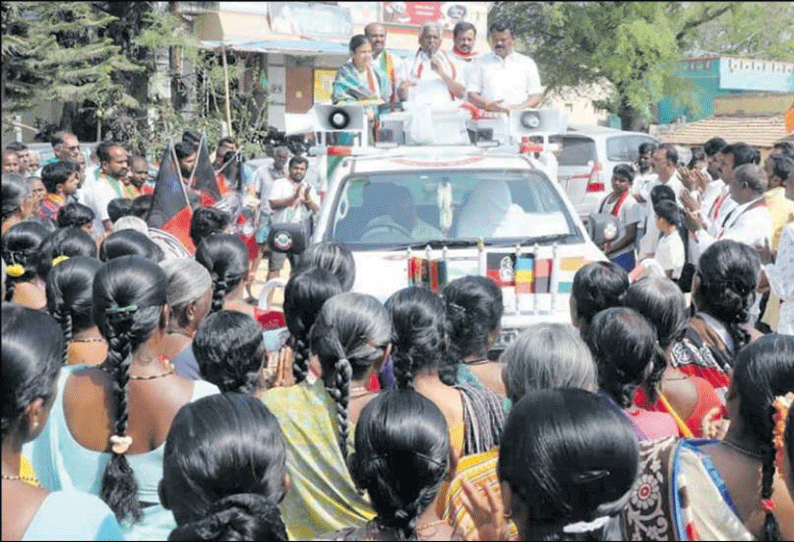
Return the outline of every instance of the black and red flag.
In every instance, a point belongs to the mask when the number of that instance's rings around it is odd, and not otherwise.
[[[207,206],[211,206],[220,200],[223,195],[218,183],[215,172],[212,165],[206,140],[206,135],[202,135],[199,145],[197,158],[195,164],[193,174],[191,177],[192,183],[192,188],[199,194],[202,205]]]
[[[176,237],[190,253],[194,253],[195,249],[189,234],[192,211],[184,186],[181,179],[180,170],[172,142],[170,140],[164,152],[156,179],[152,204],[147,220],[148,226],[166,231]]]

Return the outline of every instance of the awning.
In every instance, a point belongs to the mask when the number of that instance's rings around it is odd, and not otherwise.
[[[250,40],[228,39],[223,42],[216,40],[206,40],[200,42],[202,48],[208,50],[220,50],[224,43],[228,50],[242,52],[299,54],[306,55],[327,55],[348,56],[348,46],[345,44],[307,40]]]

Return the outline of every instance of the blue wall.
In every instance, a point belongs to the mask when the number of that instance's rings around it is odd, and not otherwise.
[[[718,58],[681,61],[676,76],[698,88],[697,95],[698,111],[687,111],[684,106],[676,105],[672,99],[662,98],[657,105],[657,122],[661,124],[672,123],[677,116],[686,115],[688,121],[698,120],[712,116],[714,112],[713,106],[715,97],[722,95],[762,92],[794,92],[794,69],[790,63],[746,60],[735,58],[722,57]]]

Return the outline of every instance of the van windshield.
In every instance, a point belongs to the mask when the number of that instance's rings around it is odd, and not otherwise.
[[[532,243],[551,239],[560,243],[582,242],[583,238],[558,193],[544,175],[533,170],[442,170],[377,173],[351,176],[343,180],[332,207],[333,211],[326,239],[346,244],[359,249],[388,249],[438,241],[458,245],[477,242],[480,236],[489,244]]]

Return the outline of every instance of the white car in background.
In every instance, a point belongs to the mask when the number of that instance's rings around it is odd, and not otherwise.
[[[620,163],[630,164],[638,158],[638,147],[645,142],[660,144],[659,140],[646,133],[624,131],[606,127],[594,126],[570,126],[567,132],[551,135],[549,141],[561,143],[562,151],[557,158],[558,166],[558,181],[581,218],[586,219],[588,215],[598,212],[598,207],[603,199],[611,190],[611,177],[613,168]]]

